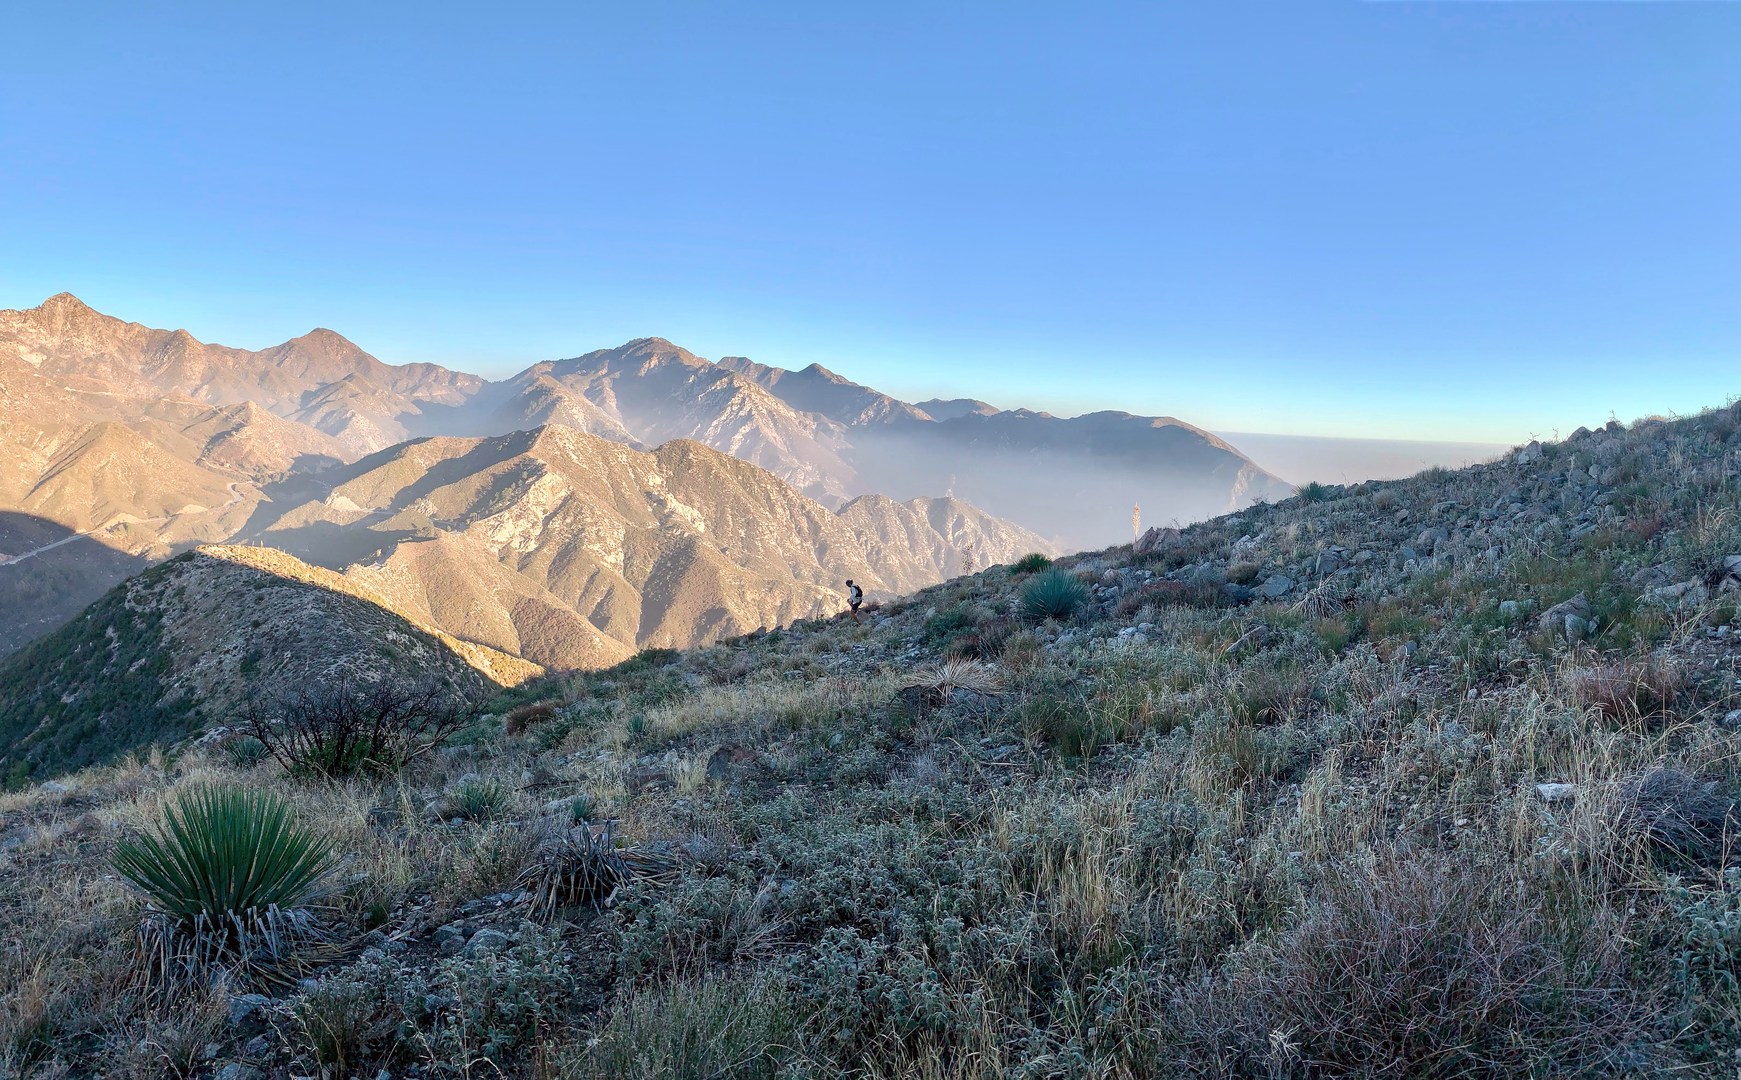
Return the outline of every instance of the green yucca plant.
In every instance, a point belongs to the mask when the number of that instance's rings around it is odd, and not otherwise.
[[[1012,572],[1025,574],[1033,573],[1047,569],[1052,565],[1052,560],[1042,553],[1035,552],[1024,556],[1012,564]]]
[[[226,786],[191,788],[178,793],[166,805],[160,831],[121,841],[113,857],[114,868],[146,898],[149,906],[139,926],[148,976],[159,981],[200,980],[223,968],[265,983],[278,983],[300,952],[324,939],[307,905],[316,897],[336,862],[330,841],[299,825],[288,802],[268,792]]]
[[[468,821],[485,821],[497,815],[511,800],[511,792],[506,787],[493,781],[468,780],[457,787],[447,798],[453,815]]]
[[[1331,497],[1331,491],[1327,486],[1314,480],[1296,489],[1296,492],[1303,501],[1309,503],[1317,503],[1325,501]]]
[[[1064,619],[1069,617],[1088,600],[1088,591],[1073,575],[1053,567],[1032,580],[1022,592],[1023,609],[1033,618],[1042,620],[1050,618]]]

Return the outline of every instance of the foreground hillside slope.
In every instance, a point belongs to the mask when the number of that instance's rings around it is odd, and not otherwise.
[[[531,682],[504,696],[457,747],[391,778],[299,783],[237,741],[84,772],[0,800],[0,1059],[20,1074],[476,1075],[553,1077],[1544,1077],[1729,1075],[1741,1033],[1741,407],[1688,419],[1587,432],[1471,469],[1302,495],[1097,554],[986,569],[869,611],[865,621],[813,620],[683,653],[650,651],[607,671]],[[155,823],[166,797],[215,782],[280,792],[346,859],[320,909],[339,951],[319,953],[304,981],[246,998],[234,984],[151,997],[137,983],[137,901],[109,869],[116,840]],[[556,874],[593,867],[572,903],[540,903]]]

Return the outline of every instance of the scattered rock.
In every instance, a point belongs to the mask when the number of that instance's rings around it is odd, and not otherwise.
[[[466,929],[457,923],[452,923],[437,928],[434,934],[438,952],[445,957],[457,954],[463,949],[467,937]]]
[[[1701,581],[1689,580],[1652,589],[1647,593],[1647,599],[1651,602],[1667,608],[1674,609],[1696,606],[1705,602],[1709,597],[1709,591]]]
[[[706,769],[706,778],[712,781],[727,782],[742,781],[758,768],[758,760],[755,752],[745,747],[732,745],[718,747],[710,757]]]
[[[1420,532],[1415,539],[1415,546],[1422,550],[1431,552],[1436,551],[1439,546],[1448,542],[1450,537],[1449,531],[1442,527],[1431,527]]]
[[[1581,593],[1545,611],[1537,622],[1542,629],[1562,635],[1571,641],[1582,641],[1595,629],[1590,600]]]
[[[1271,576],[1264,582],[1259,590],[1262,596],[1272,599],[1278,598],[1285,595],[1293,589],[1295,584],[1293,580],[1285,575],[1277,574]]]
[[[514,940],[510,935],[502,931],[490,928],[477,930],[465,945],[462,953],[467,956],[474,956],[486,953],[501,952],[513,946]]]
[[[228,1024],[233,1029],[244,1029],[259,1030],[265,1026],[271,1002],[266,996],[255,993],[233,995],[228,1002]]]
[[[1576,790],[1575,785],[1567,783],[1537,783],[1536,788],[1539,797],[1544,801],[1550,803],[1556,803],[1570,800],[1575,796]]]
[[[1175,538],[1179,535],[1179,531],[1173,528],[1156,526],[1148,529],[1133,543],[1133,554],[1142,555],[1152,552],[1163,542]]]
[[[629,770],[625,776],[625,788],[631,795],[658,788],[675,787],[674,779],[669,771],[657,766],[640,766]]]

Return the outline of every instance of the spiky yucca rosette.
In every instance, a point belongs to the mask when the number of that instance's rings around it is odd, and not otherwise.
[[[278,985],[292,980],[297,971],[332,944],[311,904],[319,896],[336,863],[331,842],[300,826],[288,802],[268,792],[226,786],[193,788],[179,793],[166,804],[160,831],[121,841],[113,857],[115,867],[147,900],[138,928],[142,978],[158,989],[205,983],[226,973],[249,984]]]

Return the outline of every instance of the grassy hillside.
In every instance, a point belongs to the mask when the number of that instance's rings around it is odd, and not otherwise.
[[[98,1068],[115,1075],[497,1075],[556,1077],[1728,1076],[1741,1049],[1741,620],[1741,408],[1684,420],[1618,425],[1471,469],[1302,494],[1129,547],[965,576],[852,619],[817,620],[687,653],[649,652],[610,670],[508,690],[468,741],[392,778],[313,785],[218,746],[91,771],[0,804],[0,986],[0,1070],[55,1077]],[[220,780],[281,792],[346,858],[321,915],[343,946],[299,983],[260,1000],[190,986],[153,998],[137,982],[134,899],[108,868],[116,838],[153,824],[170,793]],[[568,905],[542,903],[550,865],[580,842],[607,883]],[[579,819],[611,829],[599,847],[567,830]]]
[[[533,665],[425,630],[372,600],[339,576],[266,549],[208,547],[185,554],[127,580],[59,630],[0,661],[0,777],[10,787],[32,777],[53,776],[157,745],[171,745],[213,727],[236,726],[249,703],[262,705],[298,688],[351,681],[373,681],[391,673],[437,681],[470,698],[541,671]]]

